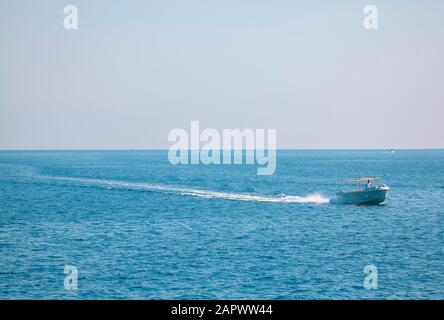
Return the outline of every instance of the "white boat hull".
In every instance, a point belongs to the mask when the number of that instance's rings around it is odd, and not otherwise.
[[[390,189],[385,186],[384,187],[370,188],[361,190],[351,191],[339,191],[336,195],[336,203],[354,204],[361,205],[367,205],[380,204],[386,200],[387,194]]]

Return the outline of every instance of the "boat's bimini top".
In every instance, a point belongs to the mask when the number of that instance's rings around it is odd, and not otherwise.
[[[343,181],[348,183],[355,182],[364,182],[368,181],[383,180],[382,178],[376,178],[362,177],[364,178],[360,178],[349,180]]]

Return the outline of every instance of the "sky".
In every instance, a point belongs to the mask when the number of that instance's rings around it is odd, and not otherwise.
[[[444,147],[444,0],[340,1],[190,0],[107,1],[59,0],[0,0],[0,149],[168,149],[172,143],[168,141],[168,133],[175,128],[190,130],[190,121],[199,120],[201,128],[277,129],[277,147],[290,149],[439,148]],[[363,29],[364,7],[370,4],[378,7],[378,30]],[[69,3],[78,7],[78,30],[66,30],[63,25],[65,16],[63,9]]]

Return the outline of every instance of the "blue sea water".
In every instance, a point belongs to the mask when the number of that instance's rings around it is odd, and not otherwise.
[[[276,173],[271,176],[258,176],[254,165],[170,165],[165,151],[0,151],[0,299],[380,299],[444,299],[444,150],[400,151],[390,153],[383,150],[331,151],[278,151]],[[335,194],[338,181],[361,176],[383,176],[391,191],[385,204],[374,206],[335,205],[328,202]],[[378,273],[378,289],[369,290],[363,286],[365,265],[376,265]],[[66,264],[78,268],[78,290],[65,290],[64,284]]]

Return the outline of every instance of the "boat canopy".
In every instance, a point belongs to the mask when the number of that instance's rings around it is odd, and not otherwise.
[[[382,178],[378,178],[362,177],[364,178],[360,178],[349,180],[344,181],[347,182],[354,182],[352,183],[359,182],[373,181],[378,180],[383,180]]]

